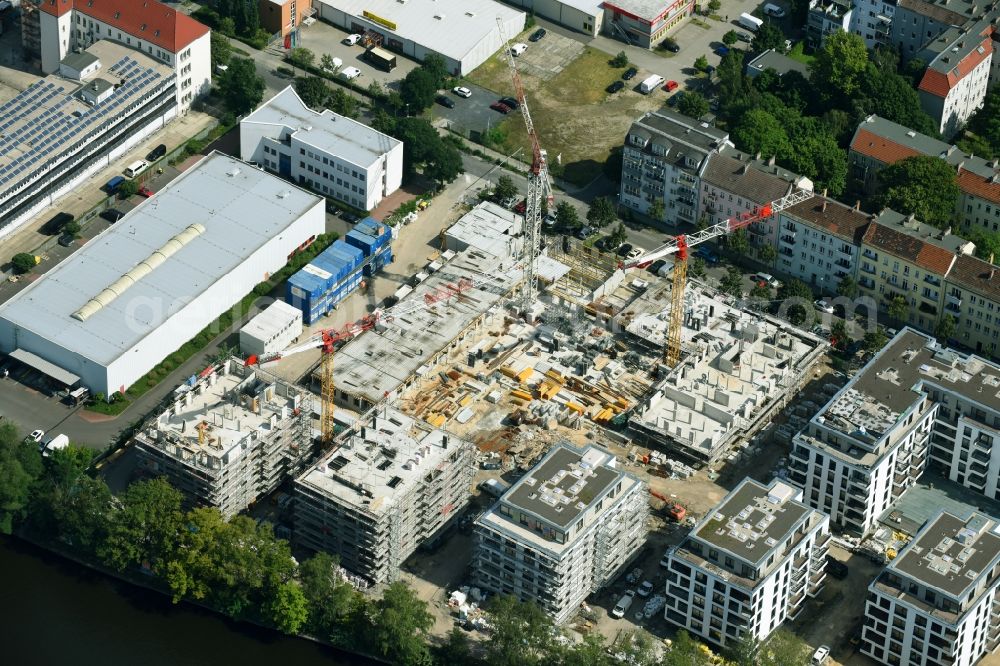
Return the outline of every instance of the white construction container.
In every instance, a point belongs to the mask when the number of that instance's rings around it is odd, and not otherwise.
[[[282,351],[288,347],[303,333],[303,318],[302,311],[282,301],[276,301],[249,321],[240,331],[240,351],[246,356],[268,354]]]

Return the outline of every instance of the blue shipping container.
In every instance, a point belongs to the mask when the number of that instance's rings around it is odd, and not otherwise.
[[[387,265],[392,262],[392,255],[391,246],[388,246],[376,254],[368,265],[364,268],[364,274],[370,276],[382,270]]]
[[[340,258],[335,255],[325,253],[313,259],[313,263],[317,269],[322,270],[328,276],[324,290],[331,288],[345,276],[348,270],[346,263]]]
[[[372,218],[368,217],[355,225],[355,229],[383,241],[388,241],[391,237],[391,227]]]
[[[330,247],[331,253],[344,258],[347,262],[350,270],[352,270],[360,264],[364,256],[357,248],[339,239]]]
[[[345,237],[347,242],[353,246],[362,250],[365,257],[371,256],[378,248],[378,243],[377,239],[367,234],[360,232],[356,229],[349,232]]]

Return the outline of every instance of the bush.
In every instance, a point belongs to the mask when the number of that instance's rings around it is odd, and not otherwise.
[[[18,253],[12,257],[12,265],[16,273],[21,274],[27,273],[36,266],[36,260],[34,254],[24,253]]]
[[[139,183],[134,180],[127,180],[122,183],[118,190],[119,197],[124,200],[137,194],[139,189]]]
[[[620,51],[616,56],[609,61],[609,63],[612,67],[619,68],[624,68],[628,66],[629,62],[628,57],[624,51]]]

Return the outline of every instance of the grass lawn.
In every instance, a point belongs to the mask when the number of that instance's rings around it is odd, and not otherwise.
[[[613,68],[608,63],[612,55],[596,49],[587,48],[554,77],[545,81],[526,73],[521,74],[532,118],[543,148],[547,150],[551,165],[561,164],[564,168],[563,178],[573,183],[584,185],[598,176],[613,147],[621,145],[632,121],[647,111],[659,108],[664,100],[656,91],[650,95],[642,95],[632,90],[646,75],[641,71],[620,93],[608,94],[605,89],[612,82],[619,79],[625,68]],[[470,81],[504,95],[512,94],[512,85],[506,64],[495,55],[469,76]],[[510,152],[521,146],[530,154],[526,131],[520,113],[511,113],[499,126],[506,135],[504,147]]]
[[[804,42],[799,40],[787,54],[788,57],[807,65],[811,64],[815,57],[804,53]]]

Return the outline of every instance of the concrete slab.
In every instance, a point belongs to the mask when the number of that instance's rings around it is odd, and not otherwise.
[[[984,512],[994,517],[1000,517],[1000,501],[993,500],[964,486],[932,473],[927,473],[919,479],[918,483],[907,491],[893,506],[880,517],[879,521],[888,528],[912,535],[929,519],[935,516],[939,511],[944,510],[962,519],[968,518],[974,511]]]

